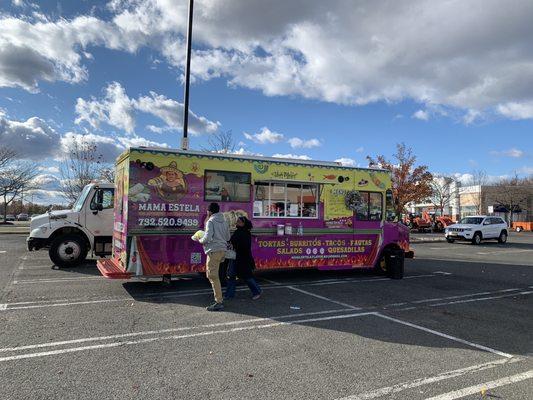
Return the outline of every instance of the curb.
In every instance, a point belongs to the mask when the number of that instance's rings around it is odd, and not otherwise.
[[[444,238],[432,239],[417,239],[411,238],[409,242],[414,244],[421,243],[433,243],[446,242],[446,239]]]
[[[8,231],[2,232],[0,229],[0,235],[8,235],[15,234],[24,235],[28,235],[31,233],[28,231],[19,231],[21,232],[15,231]]]

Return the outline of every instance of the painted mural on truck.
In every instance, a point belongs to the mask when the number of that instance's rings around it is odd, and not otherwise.
[[[296,268],[349,268],[372,265],[382,242],[383,191],[390,180],[386,172],[330,166],[302,165],[284,162],[178,154],[172,152],[132,150],[124,160],[127,172],[120,175],[129,181],[122,186],[128,191],[123,194],[127,215],[121,228],[127,231],[128,243],[123,243],[124,237],[120,235],[124,248],[114,247],[121,260],[127,259],[129,272],[145,275],[177,274],[204,271],[205,258],[202,247],[189,238],[196,231],[204,227],[208,203],[218,202],[229,225],[233,229],[238,216],[243,215],[253,221],[253,251],[257,269]],[[366,197],[369,204],[361,213],[366,213],[364,221],[357,218],[357,213],[345,206],[346,194],[354,191],[379,194]]]

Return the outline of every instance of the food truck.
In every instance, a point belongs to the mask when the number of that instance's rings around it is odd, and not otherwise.
[[[172,276],[205,271],[206,258],[201,245],[190,238],[193,234],[204,227],[208,204],[217,201],[230,229],[234,229],[237,218],[242,215],[253,221],[252,248],[257,270],[317,268],[323,270],[365,268],[373,268],[394,278],[402,278],[404,257],[410,257],[408,227],[393,221],[394,212],[390,173],[383,169],[347,167],[335,162],[325,162],[154,148],[137,147],[128,149],[117,159],[116,170],[112,258],[98,260],[98,268],[105,277],[123,279],[134,277]]]

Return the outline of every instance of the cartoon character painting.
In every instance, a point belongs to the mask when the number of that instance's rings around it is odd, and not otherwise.
[[[187,184],[183,174],[177,167],[176,162],[172,161],[169,165],[160,168],[160,175],[148,181],[148,185],[154,188],[161,199],[170,202],[174,202],[180,200],[187,192]]]

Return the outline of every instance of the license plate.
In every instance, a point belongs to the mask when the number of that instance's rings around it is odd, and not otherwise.
[[[456,232],[451,232],[451,236],[458,236],[458,233]]]

